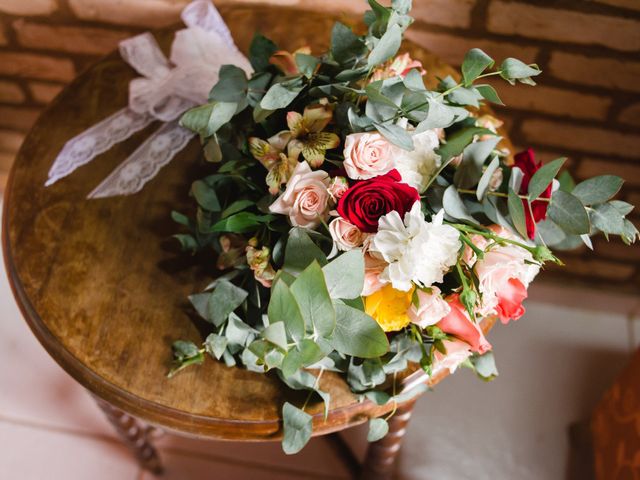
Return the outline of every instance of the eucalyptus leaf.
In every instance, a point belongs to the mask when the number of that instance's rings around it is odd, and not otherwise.
[[[284,452],[289,455],[297,453],[307,444],[311,437],[312,429],[312,416],[286,401],[282,409],[283,422],[283,437],[282,444]]]
[[[295,298],[299,306],[306,325],[310,327],[312,324],[316,333],[327,338],[334,331],[336,323],[336,314],[325,281],[321,266],[317,261],[313,261],[296,279],[291,286],[291,292]]]
[[[489,188],[490,183],[493,175],[500,166],[500,162],[498,157],[496,155],[492,160],[488,166],[483,173],[478,183],[476,191],[476,197],[481,203],[483,199]]]
[[[207,316],[204,318],[217,326],[222,325],[227,319],[230,314],[244,302],[248,295],[246,291],[225,280],[218,283],[208,299],[207,306]]]
[[[227,345],[228,341],[226,337],[213,333],[208,335],[204,343],[205,349],[210,355],[219,360],[225,352]]]
[[[248,85],[247,77],[245,71],[234,65],[223,65],[219,71],[219,80],[209,93],[209,101],[240,103],[246,100]]]
[[[467,127],[453,134],[448,138],[446,143],[437,149],[436,151],[442,158],[442,162],[444,163],[450,159],[462,153],[465,148],[473,141],[474,136],[479,135],[493,135],[495,134],[486,128],[474,127]]]
[[[278,49],[277,45],[269,39],[260,34],[255,34],[252,40],[249,50],[249,59],[255,71],[259,72],[267,69],[272,65],[268,62],[270,58]]]
[[[492,67],[495,63],[493,59],[479,48],[473,48],[467,52],[464,58],[461,69],[465,85],[468,86],[472,84],[476,78],[488,68]]]
[[[221,232],[244,233],[255,231],[259,226],[273,219],[273,215],[258,215],[251,212],[242,211],[222,219],[213,225],[210,230],[212,232]]]
[[[495,358],[493,352],[489,351],[481,355],[473,355],[470,359],[478,376],[485,380],[491,380],[498,376],[498,371],[495,362]]]
[[[320,62],[318,58],[311,55],[297,53],[295,56],[295,61],[297,66],[299,70],[304,76],[308,78],[312,78]]]
[[[260,103],[260,107],[265,110],[271,110],[271,111],[285,108],[293,101],[304,88],[302,83],[298,84],[291,82],[290,84],[278,83],[273,84],[262,99]]]
[[[539,75],[542,72],[536,64],[528,65],[517,59],[513,58],[507,58],[501,63],[500,69],[502,78],[509,80],[519,80],[528,79],[531,77]]]
[[[624,180],[618,176],[610,175],[601,175],[586,180],[576,185],[571,193],[581,201],[585,205],[593,205],[603,203],[607,201],[617,194],[623,184]]]
[[[374,125],[380,134],[393,144],[407,151],[414,151],[414,146],[411,135],[403,128],[395,124],[387,123],[380,123],[374,122]]]
[[[562,166],[565,162],[567,158],[558,158],[542,166],[532,177],[528,186],[528,194],[530,201],[533,201],[541,195],[553,181]]]
[[[596,207],[590,211],[590,218],[592,226],[607,234],[622,235],[624,230],[624,217],[615,206],[606,203]]]
[[[284,321],[278,321],[273,323],[272,323],[262,331],[262,337],[269,342],[283,350],[288,350],[287,334]]]
[[[382,63],[396,55],[400,47],[402,40],[402,31],[401,27],[397,25],[393,25],[388,29],[380,39],[369,55],[367,64],[368,68],[372,68]]]
[[[476,89],[482,97],[490,102],[494,103],[498,105],[504,105],[497,92],[491,85],[487,84],[483,84],[481,85],[476,85]]]
[[[304,336],[305,330],[305,322],[300,309],[295,298],[284,280],[277,280],[273,285],[268,307],[268,317],[271,324],[283,322],[290,336],[295,340],[299,340]]]
[[[518,233],[524,238],[528,238],[525,213],[523,201],[514,190],[510,188],[508,194],[508,198],[507,203],[510,216],[513,224]]]
[[[369,427],[367,437],[367,441],[374,442],[380,440],[386,436],[389,431],[389,424],[385,419],[381,418],[374,418],[369,420]]]
[[[569,234],[576,235],[589,234],[591,227],[589,217],[581,201],[576,196],[558,189],[553,195],[548,210],[549,217],[564,231]]]
[[[289,271],[293,273],[298,273],[303,270],[315,260],[322,265],[326,265],[327,261],[326,256],[318,246],[313,242],[304,228],[294,228],[289,231],[289,236],[285,250],[285,256],[284,267]]]
[[[489,139],[472,143],[465,148],[463,152],[463,158],[461,163],[456,170],[454,177],[454,184],[460,188],[470,188],[478,184],[482,174],[484,164],[498,144],[502,137],[496,136]]]
[[[330,296],[334,299],[354,299],[360,297],[364,284],[364,275],[365,265],[363,252],[357,248],[344,253],[338,256],[328,264],[323,267],[323,271]]]
[[[474,219],[468,211],[455,186],[451,185],[445,190],[443,198],[443,207],[447,215],[455,219],[469,222],[473,224],[478,224],[477,220]]]
[[[215,190],[202,180],[196,180],[192,185],[191,192],[199,205],[207,211],[216,212],[220,211],[221,207]]]
[[[618,200],[613,200],[608,203],[613,206],[619,211],[621,215],[625,216],[632,212],[634,210],[634,206],[630,203]]]
[[[339,63],[344,64],[353,60],[364,52],[366,46],[359,36],[358,36],[347,26],[339,22],[336,22],[333,28],[331,38],[331,52],[334,59]]]
[[[343,354],[350,355],[362,358],[375,358],[384,355],[389,349],[389,344],[386,335],[379,325],[372,317],[361,311],[346,305],[339,302],[335,303],[336,319],[336,327],[329,341],[334,349]]]
[[[238,106],[236,102],[210,102],[210,103],[188,110],[180,119],[180,125],[197,133],[204,138],[210,137],[231,120],[235,114]]]

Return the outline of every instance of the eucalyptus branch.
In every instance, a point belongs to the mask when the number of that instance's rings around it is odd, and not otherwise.
[[[518,195],[518,197],[524,200],[528,200],[529,202],[538,201],[547,202],[547,203],[551,202],[551,198],[547,198],[539,197],[531,201],[528,196],[524,195]],[[508,198],[507,194],[499,192],[492,192],[490,191],[485,193],[488,195],[504,198]],[[458,192],[464,194],[470,194],[475,195],[478,193],[474,190],[466,189],[457,189]]]

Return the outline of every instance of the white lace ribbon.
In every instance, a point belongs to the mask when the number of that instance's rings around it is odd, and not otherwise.
[[[122,58],[142,76],[131,81],[129,87],[129,105],[110,116],[67,142],[51,167],[46,185],[50,185],[88,163],[117,143],[124,140],[156,120],[167,123],[151,136],[118,167],[88,197],[96,198],[137,193],[165,165],[183,148],[194,135],[178,125],[176,120],[189,108],[207,101],[209,90],[217,81],[220,67],[225,64],[233,64],[250,73],[251,67],[248,61],[237,48],[227,27],[219,13],[209,0],[195,0],[183,10],[181,17],[188,28],[176,32],[168,60],[150,33],[145,33],[121,42],[119,47]]]

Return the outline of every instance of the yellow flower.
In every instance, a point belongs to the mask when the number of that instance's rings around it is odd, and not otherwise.
[[[385,332],[398,331],[407,326],[411,322],[407,312],[411,305],[414,287],[407,292],[394,289],[389,283],[382,288],[369,296],[365,297],[365,309],[366,313],[375,319]]]

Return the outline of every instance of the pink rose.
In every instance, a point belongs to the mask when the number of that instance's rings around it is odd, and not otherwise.
[[[451,375],[460,365],[471,356],[471,350],[468,344],[465,342],[457,340],[452,341],[444,340],[443,343],[446,350],[446,354],[443,354],[436,350],[434,355],[434,359],[431,376],[434,377],[447,369]]]
[[[273,213],[288,215],[292,225],[308,228],[315,228],[328,214],[328,203],[330,196],[327,188],[330,182],[329,175],[322,170],[312,171],[307,162],[299,162],[287,183],[286,189],[268,209]]]
[[[353,179],[369,179],[389,172],[393,167],[393,148],[390,143],[386,140],[378,133],[355,133],[347,136],[345,142],[344,156],[345,158],[343,165],[349,177]]]
[[[478,279],[480,292],[482,296],[482,305],[478,313],[484,316],[494,314],[498,314],[503,323],[508,323],[509,319],[517,320],[525,312],[521,302],[527,297],[526,290],[541,268],[533,263],[533,256],[527,251],[515,245],[492,245],[484,254],[484,258],[475,262],[474,269]],[[513,234],[498,226],[494,226],[490,228],[498,235],[504,238],[512,239],[516,238]]]
[[[349,184],[347,178],[340,176],[332,178],[328,188],[330,194],[333,201],[336,202],[340,199],[349,188]]]
[[[472,321],[460,301],[458,294],[453,294],[446,299],[451,309],[448,315],[436,324],[442,331],[459,339],[470,345],[472,351],[482,354],[492,349],[491,344],[487,341],[479,325]]]
[[[365,237],[364,233],[360,231],[357,227],[341,217],[337,217],[329,225],[329,231],[338,249],[343,251],[347,251],[361,246]]]
[[[417,291],[418,301],[418,306],[412,305],[409,310],[408,314],[412,322],[423,328],[436,324],[442,319],[450,313],[451,309],[448,303],[442,298],[440,288],[433,286],[430,293],[420,290]]]
[[[366,251],[367,249],[367,243],[365,239],[365,246],[363,250],[365,250],[364,258],[365,262],[365,278],[362,296],[369,296],[382,288],[386,284],[380,280],[380,276],[388,265],[387,262],[382,259],[375,257]]]

